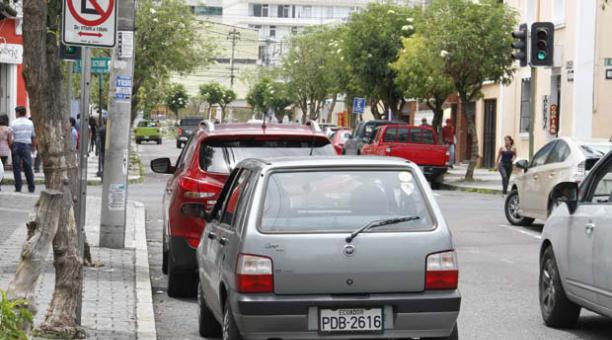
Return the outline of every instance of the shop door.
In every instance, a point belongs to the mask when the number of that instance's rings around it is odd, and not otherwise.
[[[492,168],[495,166],[496,134],[496,113],[497,99],[489,99],[484,101],[484,119],[483,142],[483,167],[488,168]]]

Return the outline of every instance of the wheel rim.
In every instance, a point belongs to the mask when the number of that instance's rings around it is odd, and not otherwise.
[[[547,314],[551,312],[555,305],[555,295],[556,291],[554,282],[556,275],[556,269],[553,263],[552,259],[548,258],[546,261],[541,274],[541,303],[543,307]]]
[[[509,200],[508,207],[509,215],[515,220],[520,220],[521,216],[519,212],[519,200],[518,193],[517,195],[516,193],[511,196]]]
[[[223,325],[223,340],[229,340],[229,328],[230,318],[230,314],[228,310],[226,310],[224,314]]]

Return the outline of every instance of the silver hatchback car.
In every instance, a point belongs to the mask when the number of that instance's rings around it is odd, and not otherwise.
[[[418,166],[404,160],[393,158],[349,157],[303,158],[243,161],[233,170],[212,212],[200,206],[184,205],[183,213],[201,216],[209,221],[197,250],[200,283],[198,293],[200,334],[205,337],[221,337],[225,339],[316,339],[421,338],[458,339],[457,322],[461,299],[458,287],[458,264],[450,231]]]

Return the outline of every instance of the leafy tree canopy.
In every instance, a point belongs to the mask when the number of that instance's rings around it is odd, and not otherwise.
[[[178,117],[179,110],[186,107],[189,101],[189,97],[185,88],[182,84],[172,84],[168,89],[165,100],[166,104],[171,111]]]

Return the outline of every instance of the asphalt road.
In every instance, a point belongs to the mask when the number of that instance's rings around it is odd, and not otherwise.
[[[459,332],[462,339],[612,339],[612,320],[584,311],[576,328],[571,330],[553,330],[544,326],[540,316],[537,293],[539,235],[543,226],[537,225],[530,228],[509,227],[503,215],[503,200],[502,196],[443,191],[436,191],[436,197],[453,232],[460,263],[460,287],[463,297],[459,323]],[[195,299],[180,299],[170,298],[165,294],[166,278],[161,272],[161,199],[167,176],[152,173],[148,167],[149,160],[159,157],[169,157],[175,161],[180,151],[171,140],[165,140],[162,145],[147,144],[140,147],[142,160],[146,167],[146,178],[144,184],[130,185],[129,190],[129,199],[143,202],[147,209],[147,234],[158,337],[162,339],[199,339],[197,332],[197,304]],[[17,200],[6,198],[0,194],[0,233],[8,237],[14,228],[22,226],[28,211],[27,203],[34,204],[34,196],[24,195]],[[90,187],[89,194],[100,196],[100,187]]]

